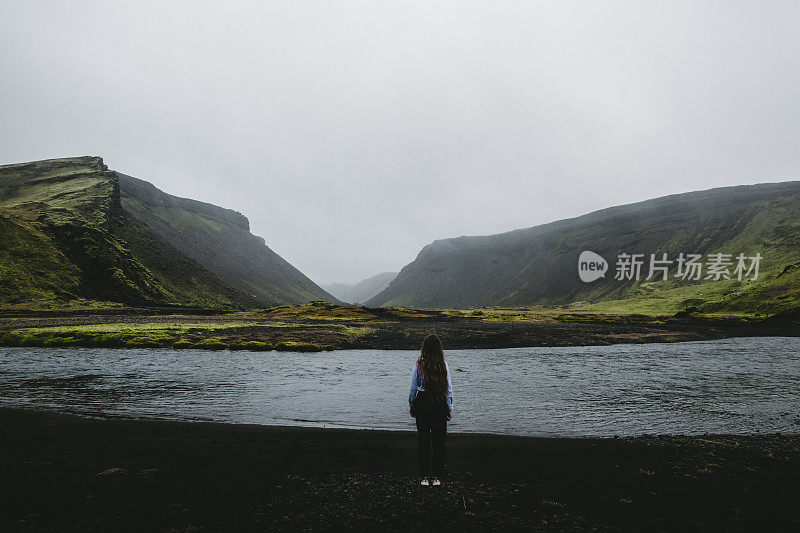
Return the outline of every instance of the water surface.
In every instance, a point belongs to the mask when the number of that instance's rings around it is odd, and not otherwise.
[[[797,338],[736,338],[732,339],[682,343],[583,347],[452,350],[445,352],[452,374],[455,399],[455,417],[448,431],[548,436],[608,436],[612,435],[789,432],[800,432],[800,358]],[[0,405],[52,410],[92,416],[203,420],[243,423],[391,429],[413,429],[414,423],[407,413],[407,397],[415,351],[353,350],[315,353],[206,351],[158,349],[80,349],[0,348]]]

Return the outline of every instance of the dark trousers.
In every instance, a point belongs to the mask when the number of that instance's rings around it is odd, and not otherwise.
[[[445,444],[447,420],[446,413],[442,414],[441,410],[434,411],[422,410],[416,414],[416,422],[418,433],[418,461],[420,473],[423,477],[433,476],[440,479],[444,473],[445,461]],[[432,462],[431,458],[431,444],[433,449]]]

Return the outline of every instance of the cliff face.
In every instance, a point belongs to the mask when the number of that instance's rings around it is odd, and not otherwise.
[[[263,244],[263,239],[250,234],[248,220],[240,213],[209,204],[167,195],[146,182],[108,170],[100,157],[79,157],[0,166],[0,256],[3,276],[0,282],[0,305],[41,307],[108,302],[141,305],[171,305],[214,308],[238,308],[300,303],[316,299],[335,300]]]
[[[5,212],[29,221],[45,221],[55,224],[66,221],[82,221],[99,225],[108,224],[112,207],[119,205],[119,193],[116,173],[109,170],[100,157],[76,157],[0,166],[0,208]]]
[[[437,308],[460,307],[552,305],[617,300],[663,301],[665,311],[697,306],[707,310],[778,310],[796,307],[800,282],[792,265],[800,264],[800,182],[781,183],[723,188],[664,197],[639,203],[605,209],[579,217],[496,235],[438,240],[424,247],[414,261],[405,267],[387,288],[367,303],[374,306],[395,305]],[[641,280],[614,280],[617,255],[625,253],[658,254],[666,253],[673,260],[681,253],[708,254],[716,252],[752,255],[762,253],[761,274],[757,283],[720,280],[681,281],[674,277],[676,265],[672,264],[667,281],[645,280],[650,265],[644,264]],[[578,258],[583,250],[593,251],[609,261],[609,271],[604,278],[588,283],[578,277]]]
[[[195,200],[173,196],[163,192],[150,183],[140,179],[117,172],[120,183],[124,184],[123,192],[126,199],[136,199],[138,204],[147,206],[152,209],[167,210],[178,210],[209,218],[249,232],[249,221],[245,216],[237,211],[220,207],[215,205]]]
[[[302,303],[314,300],[337,301],[268,247],[262,238],[251,234],[247,218],[238,212],[201,202],[176,197],[162,192],[147,182],[119,173],[122,208],[172,246],[198,263],[230,286],[262,305],[276,305]]]

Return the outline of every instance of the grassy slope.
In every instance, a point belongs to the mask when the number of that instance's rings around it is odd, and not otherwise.
[[[120,173],[121,202],[124,209],[158,235],[243,294],[247,294],[261,306],[304,303],[313,300],[337,301],[264,244],[264,240],[250,233],[247,218],[237,212],[201,202],[177,197],[164,193],[148,183]]]
[[[256,301],[230,287],[192,259],[176,250],[144,224],[124,212],[111,223],[114,234],[125,242],[127,246],[138,259],[159,281],[161,287],[166,295],[165,299],[169,304],[203,308],[241,308],[256,305]],[[171,249],[171,253],[163,252]]]
[[[43,161],[0,167],[0,238],[5,245],[0,253],[4,283],[0,284],[0,307],[21,309],[108,307],[118,303],[138,305],[175,305],[214,308],[242,308],[253,304],[252,300],[229,287],[180,251],[174,249],[146,226],[135,220],[121,209],[116,173],[107,169],[99,157],[83,157]]]
[[[748,209],[747,222],[731,239],[723,243],[714,242],[707,253],[728,252],[734,251],[752,255],[758,252],[763,256],[758,280],[705,280],[696,284],[673,280],[661,281],[641,281],[627,289],[619,300],[606,300],[593,303],[579,302],[569,307],[578,310],[621,313],[671,314],[694,306],[705,313],[766,315],[787,311],[800,312],[800,203],[795,195],[755,203]],[[671,258],[693,245],[691,235],[677,235],[663,246]]]
[[[582,217],[494,236],[448,239],[429,244],[386,291],[369,301],[368,305],[395,305],[440,308],[547,306],[599,313],[671,314],[694,306],[707,313],[764,314],[800,310],[800,181],[698,192],[604,210]],[[733,280],[689,282],[672,279],[665,281],[651,281],[619,282],[613,281],[615,256],[622,252],[667,254],[674,260],[680,252],[709,254],[718,252],[751,255],[759,252],[763,257],[758,281]],[[612,263],[606,278],[587,285],[578,280],[576,269],[578,253],[586,248],[598,252]]]
[[[170,247],[168,240],[180,241],[183,235],[195,236],[186,243],[188,249],[201,249],[204,242],[215,241],[234,243],[219,255],[233,255],[261,240],[249,234],[244,217],[229,219],[231,211],[155,192],[180,203],[160,206],[123,193],[122,204],[152,224],[148,226],[115,205],[115,172],[108,171],[100,158],[85,157],[0,166],[0,308],[113,307],[113,302],[169,304],[202,307],[226,308],[275,303],[275,299],[289,302],[319,298],[314,285],[260,242],[254,244],[263,253],[281,260],[274,264],[282,277],[296,283],[294,292],[281,289],[277,283],[259,276],[264,258],[254,261],[245,254],[230,261],[228,265],[245,265],[238,285],[255,296],[250,298],[226,285],[194,259]],[[763,258],[758,282],[727,280],[716,282],[641,281],[610,291],[599,283],[587,286],[565,308],[573,312],[664,315],[695,307],[704,312],[717,314],[760,315],[800,309],[800,195],[784,194],[779,197],[753,200],[737,213],[736,223],[724,226],[700,215],[696,221],[679,220],[659,242],[657,250],[674,256],[681,251],[762,253]],[[179,202],[204,206],[211,211],[190,212]],[[521,267],[519,277],[523,279],[529,266]],[[206,247],[202,254],[214,254],[214,247]],[[532,304],[555,304],[552,299]]]
[[[15,305],[27,301],[37,301],[44,305],[60,300],[68,300],[76,298],[79,291],[80,281],[80,270],[67,259],[64,255],[44,233],[26,221],[0,214],[0,296],[5,298],[4,303]]]
[[[13,285],[6,285],[0,296],[2,306],[19,306],[46,307],[90,300],[106,300],[104,293],[112,292],[123,297],[140,292],[149,292],[148,281],[144,271],[108,233],[109,212],[113,203],[113,173],[109,173],[99,158],[86,158],[44,161],[0,167],[0,211],[4,216],[3,240],[9,247],[4,247],[2,268],[6,279],[14,280]]]

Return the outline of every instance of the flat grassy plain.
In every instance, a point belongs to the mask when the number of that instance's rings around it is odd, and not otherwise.
[[[621,343],[671,342],[743,336],[777,335],[786,336],[798,335],[800,328],[797,314],[784,314],[767,317],[744,314],[683,311],[671,315],[634,313],[623,314],[576,306],[561,308],[503,308],[428,310],[400,308],[370,308],[315,302],[303,305],[285,306],[249,312],[200,314],[196,312],[169,310],[105,310],[101,312],[77,309],[70,312],[23,312],[7,310],[0,318],[0,346],[152,348],[271,351],[313,351],[362,348],[395,349],[416,349],[426,333],[438,332],[447,348],[491,348],[539,346],[598,345]]]

